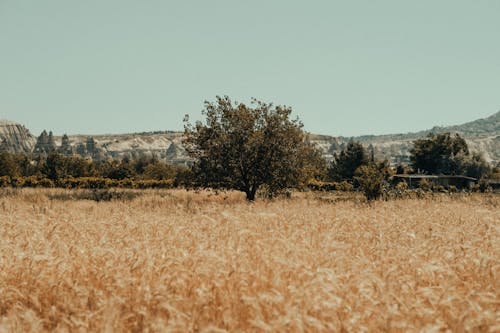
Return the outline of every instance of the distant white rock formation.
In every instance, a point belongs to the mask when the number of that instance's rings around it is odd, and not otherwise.
[[[10,121],[6,120],[0,120],[0,144],[3,150],[10,152],[19,153],[27,153],[32,152],[34,146],[36,141],[35,137],[30,133],[28,129],[22,125],[15,122]]]

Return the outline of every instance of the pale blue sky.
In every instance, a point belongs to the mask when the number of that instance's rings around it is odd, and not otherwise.
[[[204,100],[213,100],[216,95],[226,95],[247,103],[251,97],[291,106],[304,123],[306,130],[316,133],[346,136],[414,131],[438,125],[456,124],[488,116],[500,110],[500,1],[467,0],[319,1],[217,1],[43,0],[0,0],[0,117],[24,123],[35,135],[43,129],[52,129],[56,133],[116,133],[140,131],[181,129],[184,113],[199,120]]]

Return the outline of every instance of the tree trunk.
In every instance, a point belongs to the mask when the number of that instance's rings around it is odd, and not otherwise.
[[[245,191],[246,195],[246,200],[249,201],[253,201],[255,200],[255,196],[257,188],[255,187],[251,187],[251,188]]]

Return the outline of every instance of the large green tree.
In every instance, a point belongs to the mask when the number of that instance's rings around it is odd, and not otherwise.
[[[365,149],[361,143],[350,140],[345,148],[338,154],[334,154],[334,157],[329,167],[328,173],[331,180],[338,181],[349,180],[353,180],[356,170],[361,166],[366,165],[370,162]]]
[[[86,177],[90,176],[94,174],[93,166],[92,163],[80,157],[74,156],[68,156],[64,155],[54,152],[53,152],[48,155],[43,168],[43,174],[48,178],[54,180],[70,177]]]
[[[469,156],[469,152],[467,144],[465,140],[457,134],[451,135],[450,133],[438,134],[436,135],[431,133],[425,138],[419,139],[414,142],[414,148],[410,151],[411,155],[410,157],[412,166],[415,171],[421,170],[431,174],[456,174],[460,173],[460,167],[457,162],[457,157],[461,155]]]
[[[233,189],[245,192],[247,200],[254,201],[257,190],[265,184],[271,196],[284,189],[296,186],[314,173],[314,166],[320,159],[319,153],[304,140],[303,124],[297,119],[290,119],[292,108],[283,106],[275,106],[254,99],[250,105],[232,102],[229,97],[217,97],[215,102],[205,102],[205,109],[201,112],[206,118],[204,122],[189,123],[189,118],[185,118],[185,137],[184,144],[189,155],[193,160],[192,169],[196,186],[220,189]]]

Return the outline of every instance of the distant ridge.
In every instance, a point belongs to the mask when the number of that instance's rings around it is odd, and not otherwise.
[[[333,153],[340,151],[349,140],[353,140],[361,142],[365,147],[371,147],[374,151],[375,157],[379,159],[388,159],[394,164],[407,164],[409,160],[410,151],[413,145],[413,141],[426,136],[430,133],[436,134],[449,132],[458,134],[465,138],[469,146],[470,150],[482,153],[486,159],[494,164],[500,163],[500,110],[489,117],[472,121],[462,124],[443,127],[439,126],[426,130],[415,132],[395,134],[373,135],[365,135],[354,137],[319,135],[312,134],[309,136],[311,141],[319,146],[323,151],[327,159],[331,159]]]
[[[473,135],[488,134],[499,134],[500,130],[500,110],[498,112],[486,118],[480,119],[473,121],[460,125],[438,128],[447,131],[457,132],[463,134]]]
[[[408,163],[411,148],[415,139],[424,137],[429,133],[441,133],[448,132],[457,133],[466,139],[471,151],[481,152],[487,160],[495,164],[500,163],[500,111],[488,117],[468,122],[463,124],[443,127],[437,126],[427,130],[404,134],[366,135],[354,137],[308,134],[308,140],[313,143],[320,149],[327,160],[331,159],[334,153],[340,151],[350,139],[361,142],[365,147],[372,149],[376,158],[381,159],[389,159],[393,164]],[[75,152],[78,146],[86,145],[86,141],[90,137],[94,138],[100,158],[116,158],[133,157],[153,154],[170,163],[181,164],[188,160],[182,145],[183,132],[161,131],[122,134],[68,135],[69,144]],[[11,151],[22,152],[31,152],[34,145],[35,139],[24,126],[9,120],[0,120],[0,139],[5,141]],[[56,145],[61,145],[62,137],[54,137]],[[169,147],[176,147],[175,154],[168,151]]]

